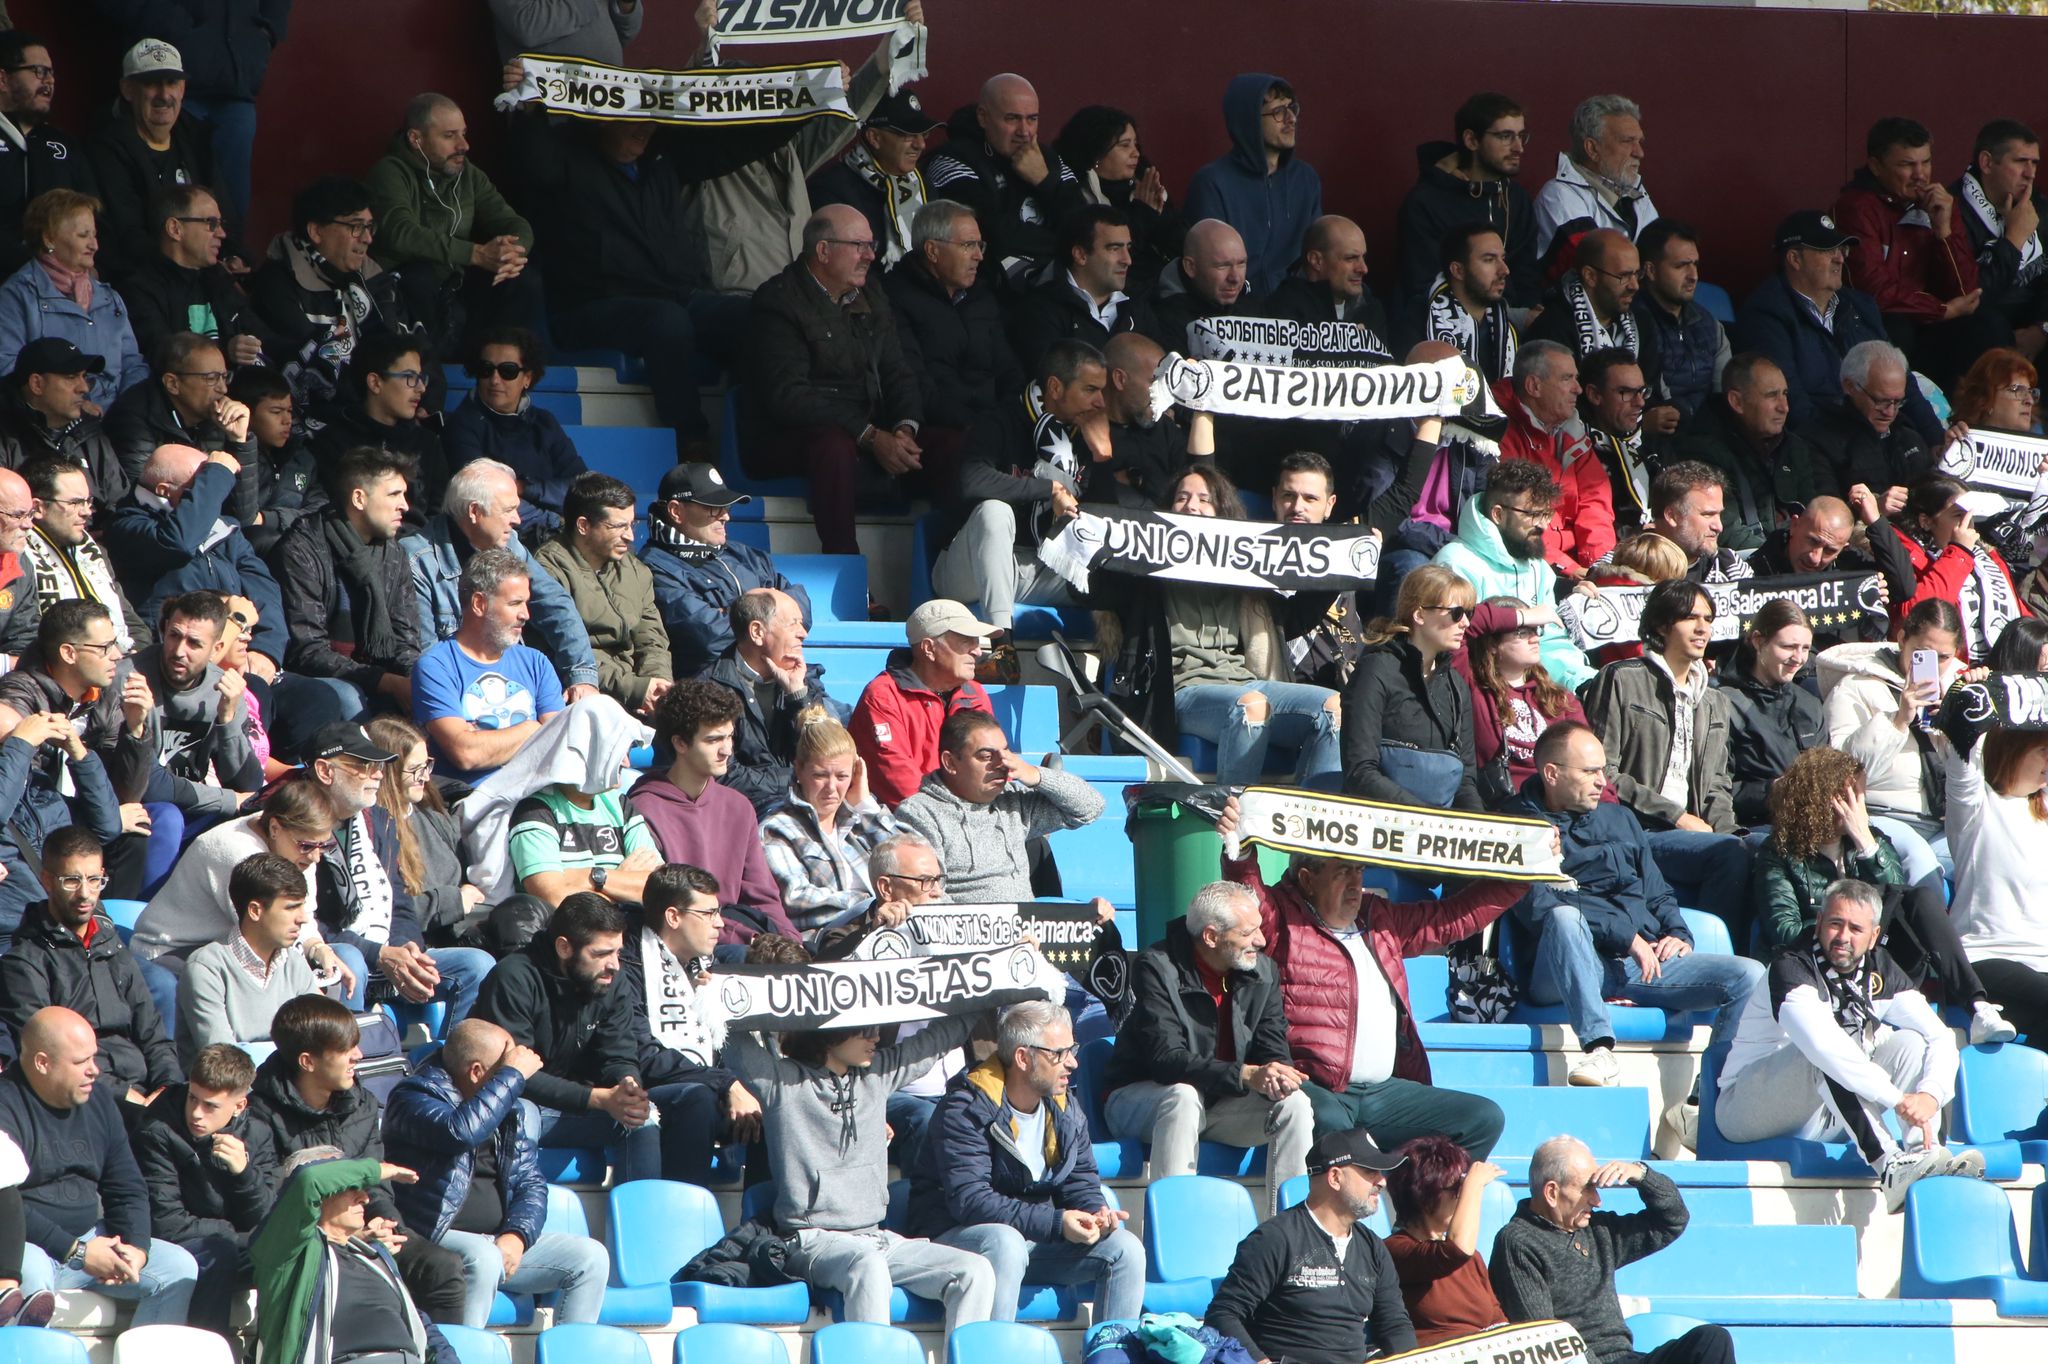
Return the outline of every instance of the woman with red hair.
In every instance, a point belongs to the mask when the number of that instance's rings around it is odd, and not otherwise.
[[[1984,352],[1961,380],[1951,400],[1954,418],[1975,427],[2029,434],[2035,430],[2035,414],[2039,398],[2037,369],[2019,351],[2000,347]]]
[[[1463,1147],[1443,1135],[1412,1138],[1396,1150],[1407,1159],[1386,1175],[1395,1231],[1384,1241],[1399,1273],[1404,1300],[1421,1348],[1491,1328],[1506,1321],[1478,1247],[1483,1189],[1504,1174],[1499,1167],[1483,1161],[1474,1162]]]

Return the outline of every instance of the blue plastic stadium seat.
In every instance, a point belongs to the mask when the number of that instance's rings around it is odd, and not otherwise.
[[[728,523],[728,542],[740,544],[766,552],[772,550],[770,529],[765,521],[735,520]],[[636,531],[636,550],[645,542],[644,521],[641,530]]]
[[[1638,1352],[1647,1353],[1666,1343],[1678,1339],[1697,1327],[1706,1323],[1700,1319],[1659,1312],[1632,1315],[1625,1321],[1632,1334],[1634,1347]]]
[[[1010,740],[1013,751],[1029,756],[1035,761],[1039,755],[1057,748],[1060,735],[1058,693],[1051,685],[1019,685],[987,687],[993,714]]]
[[[1062,1356],[1056,1339],[1042,1328],[1010,1321],[983,1321],[959,1326],[948,1336],[946,1352],[946,1364],[989,1364],[993,1360],[1005,1364],[1061,1364]]]
[[[564,424],[566,433],[589,468],[616,477],[630,485],[642,500],[651,501],[664,474],[676,465],[676,450],[673,431],[663,427],[614,427]],[[743,513],[744,507],[734,506],[735,517]]]
[[[1204,1314],[1215,1290],[1231,1264],[1238,1245],[1258,1224],[1251,1196],[1242,1185],[1227,1179],[1193,1175],[1156,1179],[1146,1188],[1144,1239],[1148,1260],[1144,1305],[1147,1312],[1185,1312],[1197,1316]]]
[[[1857,1229],[1844,1225],[1688,1225],[1684,1234],[1662,1250],[1617,1270],[1615,1288],[1622,1294],[1653,1296],[1664,1294],[1737,1298],[1779,1297],[1856,1298]]]
[[[541,1147],[537,1153],[539,1168],[549,1183],[595,1186],[603,1184],[608,1170],[608,1162],[602,1149],[559,1147]]]
[[[1082,1045],[1072,1086],[1079,1095],[1089,1126],[1099,1175],[1103,1178],[1137,1178],[1144,1170],[1149,1141],[1112,1138],[1102,1109],[1103,1073],[1113,1052],[1114,1038],[1097,1038]],[[1264,1170],[1265,1147],[1246,1148],[1205,1140],[1198,1145],[1197,1169],[1199,1174],[1223,1177],[1255,1174]]]
[[[0,1364],[88,1364],[89,1358],[87,1347],[81,1339],[61,1330],[30,1327],[9,1326],[0,1328]]]
[[[535,1337],[534,1364],[647,1364],[648,1354],[638,1334],[614,1326],[581,1323],[556,1326]]]
[[[838,700],[843,691],[856,700],[863,689],[886,669],[891,649],[884,647],[859,647],[819,646],[806,641],[806,662],[822,664],[828,691]]]
[[[859,555],[792,554],[775,556],[776,569],[808,594],[813,614],[806,647],[904,647],[908,644],[904,623],[869,619],[867,560]]]
[[[675,1181],[647,1180],[614,1187],[608,1195],[607,1245],[612,1258],[612,1277],[601,1320],[625,1325],[666,1326],[676,1305],[692,1308],[700,1321],[800,1326],[809,1316],[810,1300],[806,1284],[798,1283],[759,1288],[736,1288],[691,1281],[671,1282],[686,1263],[725,1235],[726,1229],[716,1199],[708,1190]]]
[[[768,479],[751,477],[746,471],[740,449],[740,432],[741,388],[735,383],[727,389],[723,403],[718,463],[719,472],[731,486],[752,496],[756,500],[748,506],[750,514],[756,517],[762,516],[761,500],[769,495],[804,499],[808,498],[808,481],[802,478],[790,477]],[[736,515],[743,509],[735,507]]]
[[[1060,606],[1019,605],[1015,611],[1012,628],[1013,639],[1021,642],[1048,641],[1055,630],[1071,642],[1092,641],[1095,637],[1094,613],[1087,607],[1078,605]]]
[[[678,1333],[674,1346],[674,1364],[788,1364],[788,1352],[777,1335],[756,1326],[732,1323],[703,1323]]]
[[[1900,1297],[1938,1299],[1965,1298],[1989,1299],[2004,1316],[2048,1316],[2048,1281],[2037,1263],[2031,1273],[2023,1267],[2017,1233],[2006,1192],[1994,1183],[1954,1177],[1937,1177],[1918,1181],[1907,1191]]]
[[[417,1023],[423,1027],[431,1039],[438,1040],[446,1039],[447,1003],[441,1000],[430,1000],[422,1004],[400,998],[387,1001],[384,1007],[391,1013],[402,1037]]]
[[[937,539],[942,533],[943,512],[930,512],[916,519],[913,525],[912,552],[909,583],[910,599],[905,605],[905,614],[937,596],[931,581],[932,570],[939,550]]]
[[[123,943],[129,942],[141,914],[146,907],[146,901],[126,899],[103,899],[100,903],[100,908],[114,924]]]
[[[1631,1087],[1587,1088],[1562,1086],[1494,1087],[1473,1091],[1497,1102],[1504,1112],[1504,1129],[1491,1157],[1497,1165],[1505,1157],[1529,1157],[1544,1140],[1566,1131],[1582,1140],[1603,1159],[1634,1159],[1649,1155],[1649,1099],[1644,1089]]]
[[[532,391],[536,393],[575,393],[579,391],[579,379],[574,362],[558,356],[550,363]],[[476,381],[459,362],[444,365],[445,382],[450,393],[468,393],[474,389]],[[595,365],[599,362],[586,360],[579,363]]]
[[[1048,836],[1048,844],[1061,872],[1063,887],[1068,898],[1080,900],[1101,896],[1119,909],[1136,907],[1135,866],[1131,842],[1125,831],[1122,816],[1121,786],[1105,795],[1110,797],[1104,815],[1076,829],[1057,831]]]
[[[896,1327],[871,1323],[840,1323],[825,1326],[813,1336],[810,1345],[810,1364],[925,1364],[924,1349],[917,1336]]]
[[[1955,1136],[1985,1151],[1993,1143],[2016,1143],[2023,1163],[2048,1163],[2048,1068],[2048,1055],[2029,1046],[2006,1044],[1963,1048],[1954,1109]]]
[[[437,1323],[437,1328],[464,1364],[512,1364],[509,1344],[505,1337],[491,1330],[467,1327],[457,1324]]]
[[[1697,303],[1724,326],[1733,325],[1736,316],[1731,297],[1723,286],[1702,281],[1696,286],[1694,298]]]

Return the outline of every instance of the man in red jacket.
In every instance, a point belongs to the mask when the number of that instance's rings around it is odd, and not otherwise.
[[[1866,137],[1867,164],[1841,189],[1832,214],[1841,231],[1853,235],[1847,263],[1849,283],[1875,297],[1892,340],[1912,356],[1914,367],[1949,389],[1986,348],[2011,344],[2011,330],[1992,312],[1981,312],[1976,260],[1965,225],[1948,190],[1934,176],[1930,134],[1924,126],[1909,118],[1886,117],[1874,124]]]
[[[878,801],[892,809],[917,791],[926,774],[938,770],[939,730],[948,716],[967,709],[993,714],[989,697],[974,677],[985,641],[994,631],[959,602],[935,598],[916,609],[906,623],[908,648],[891,652],[886,670],[865,688],[848,726],[866,768],[870,790]]]
[[[1529,460],[1543,466],[1562,490],[1545,537],[1546,560],[1562,575],[1573,582],[1584,580],[1590,567],[1612,550],[1616,542],[1612,489],[1605,468],[1589,444],[1575,410],[1581,392],[1573,352],[1555,341],[1534,340],[1524,343],[1516,353],[1511,380],[1494,384],[1494,396],[1511,421],[1500,441],[1501,458]]]
[[[1255,852],[1233,859],[1226,849],[1238,822],[1238,801],[1229,798],[1216,828],[1227,839],[1221,876],[1252,890],[1258,897],[1266,953],[1278,967],[1293,1059],[1310,1076],[1306,1085],[1318,1133],[1368,1127],[1385,1150],[1418,1135],[1443,1135],[1465,1147],[1475,1161],[1486,1159],[1503,1128],[1503,1111],[1490,1099],[1432,1086],[1428,1061],[1410,1007],[1403,959],[1479,932],[1522,897],[1527,887],[1507,882],[1478,881],[1441,900],[1396,904],[1363,892],[1357,863],[1297,856],[1278,885],[1265,886]]]

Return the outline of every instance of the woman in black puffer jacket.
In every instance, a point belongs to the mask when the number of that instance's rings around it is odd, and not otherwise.
[[[1484,809],[1476,781],[1472,698],[1465,682],[1450,665],[1450,656],[1462,646],[1476,597],[1473,586],[1448,567],[1428,563],[1411,571],[1401,583],[1394,616],[1375,621],[1343,696],[1342,755],[1345,793],[1378,801],[1475,811]]]

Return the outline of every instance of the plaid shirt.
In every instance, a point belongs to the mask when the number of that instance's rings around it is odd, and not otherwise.
[[[873,847],[901,830],[894,816],[871,798],[858,807],[842,804],[834,821],[840,837],[829,843],[822,835],[816,811],[794,793],[760,825],[767,866],[781,890],[784,907],[794,925],[807,936],[873,904],[876,895],[867,871],[867,855]]]

